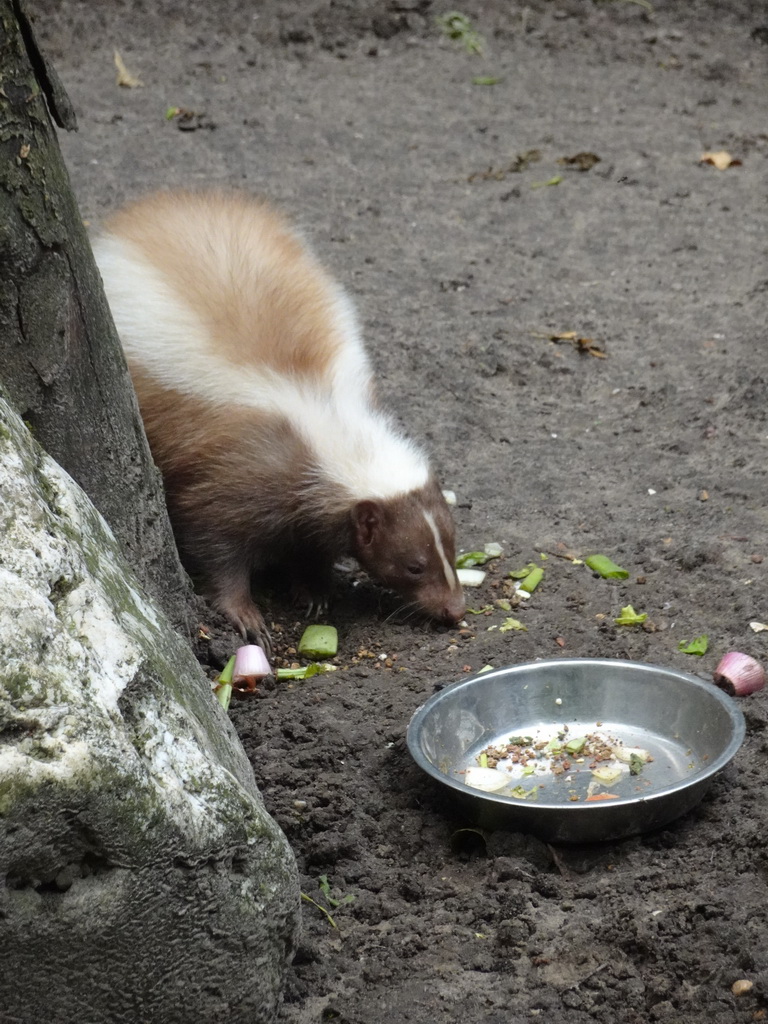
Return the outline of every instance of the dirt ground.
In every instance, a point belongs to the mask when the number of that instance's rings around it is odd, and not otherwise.
[[[766,76],[768,16],[761,2],[584,1],[471,2],[462,6],[486,41],[480,56],[441,35],[434,18],[450,8],[425,0],[157,4],[37,0],[38,30],[76,106],[81,131],[61,140],[83,215],[94,227],[117,203],[161,185],[227,185],[270,196],[294,217],[357,302],[380,375],[381,393],[411,434],[428,444],[445,486],[456,491],[459,547],[468,551],[495,540],[505,550],[469,603],[478,610],[504,594],[506,573],[547,552],[544,581],[518,615],[528,632],[493,630],[509,612],[469,615],[466,630],[445,630],[387,617],[396,604],[369,584],[340,577],[331,617],[340,634],[339,672],[273,688],[231,710],[266,802],[296,850],[304,892],[331,911],[336,927],[310,902],[281,1020],[287,1023],[515,1024],[537,1018],[552,1024],[728,1023],[768,1019],[767,695],[744,698],[748,740],[697,810],[658,833],[600,846],[556,849],[514,831],[498,831],[469,846],[454,835],[468,821],[412,763],[403,738],[411,714],[437,687],[481,668],[565,655],[624,657],[710,674],[722,652],[735,648],[765,659],[768,634],[751,631],[750,620],[768,620],[766,353]],[[605,581],[559,555],[604,552],[631,572],[627,581]],[[303,624],[277,600],[269,609],[279,655],[287,662]],[[614,617],[627,603],[650,616],[645,628],[616,627]],[[114,48],[143,87],[115,86]],[[739,163],[723,171],[699,161],[710,150],[727,150]],[[704,633],[710,650],[698,659],[677,647]],[[600,156],[588,171],[560,162],[581,152]],[[209,659],[221,657],[231,639],[215,629]],[[594,353],[580,351],[566,333],[591,340]],[[745,996],[731,994],[737,978],[755,983]],[[340,905],[333,908],[319,886],[323,875]],[[169,106],[193,113],[166,120]]]

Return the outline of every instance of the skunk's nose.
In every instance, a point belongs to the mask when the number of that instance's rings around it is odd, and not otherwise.
[[[466,601],[462,591],[456,596],[450,598],[446,603],[442,613],[443,620],[450,625],[454,625],[463,619],[466,611]]]

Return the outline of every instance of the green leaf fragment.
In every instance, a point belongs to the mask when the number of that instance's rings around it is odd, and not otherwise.
[[[493,666],[489,664],[487,664],[480,669],[477,674],[481,674],[485,673],[489,671],[493,671]]]
[[[501,83],[503,78],[491,76],[477,76],[472,79],[472,85],[487,86],[491,86]]]
[[[508,738],[508,745],[517,746],[530,746],[533,742],[533,736],[515,735]]]
[[[699,656],[703,656],[706,652],[708,648],[708,635],[701,635],[688,643],[681,641],[678,648],[680,652]]]
[[[611,559],[606,556],[597,554],[586,557],[583,562],[592,570],[603,578],[612,579],[626,579],[630,576],[628,571],[616,565]]]
[[[313,625],[306,628],[299,642],[297,650],[299,655],[314,660],[319,660],[335,656],[338,648],[338,635],[335,627],[324,625]]]
[[[478,615],[482,615],[493,611],[493,605],[489,604],[477,609],[467,608],[466,610],[466,614]]]
[[[614,620],[617,625],[634,625],[643,623],[648,618],[647,613],[637,613],[631,605],[622,607],[620,616]]]
[[[559,185],[562,181],[562,176],[556,175],[546,181],[536,182],[532,183],[530,187],[533,189],[536,189],[549,186],[554,186]]]
[[[630,774],[634,776],[638,775],[642,772],[645,762],[643,758],[638,755],[633,753],[630,757],[629,766]]]
[[[486,752],[483,752],[479,755],[478,762],[481,767],[488,768],[488,756]]]

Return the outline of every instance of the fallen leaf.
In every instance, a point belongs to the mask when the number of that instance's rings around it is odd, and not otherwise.
[[[128,88],[135,88],[143,86],[143,82],[129,72],[119,52],[115,49],[114,54],[114,62],[117,69],[116,84],[121,87]]]
[[[568,331],[552,335],[549,335],[549,340],[556,342],[565,341],[571,342],[577,351],[598,358],[607,358],[606,352],[592,338],[581,337],[574,331]]]
[[[732,166],[742,166],[742,161],[733,157],[728,151],[708,151],[703,153],[700,159],[700,163],[706,163],[714,166],[719,170],[725,170]]]
[[[601,158],[595,154],[590,152],[580,152],[572,156],[561,157],[557,161],[558,164],[566,166],[576,170],[584,172],[589,170],[594,166],[601,161]]]

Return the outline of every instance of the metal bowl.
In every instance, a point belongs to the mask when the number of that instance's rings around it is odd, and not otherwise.
[[[684,672],[630,661],[603,659],[560,659],[513,666],[480,674],[445,687],[415,712],[407,732],[408,747],[419,766],[469,804],[479,825],[490,828],[505,827],[530,833],[552,842],[587,842],[616,839],[663,826],[699,803],[716,773],[733,758],[745,736],[744,717],[731,698],[712,685]],[[571,758],[568,770],[549,756],[545,744],[589,735],[596,736],[626,753],[628,748],[639,748],[652,756],[647,762],[637,762],[618,781],[607,786],[595,781],[589,759]],[[465,770],[477,765],[484,748],[504,746],[512,735],[530,737],[537,756],[527,766],[500,764],[510,771],[510,783],[497,792],[484,792],[463,782]]]

